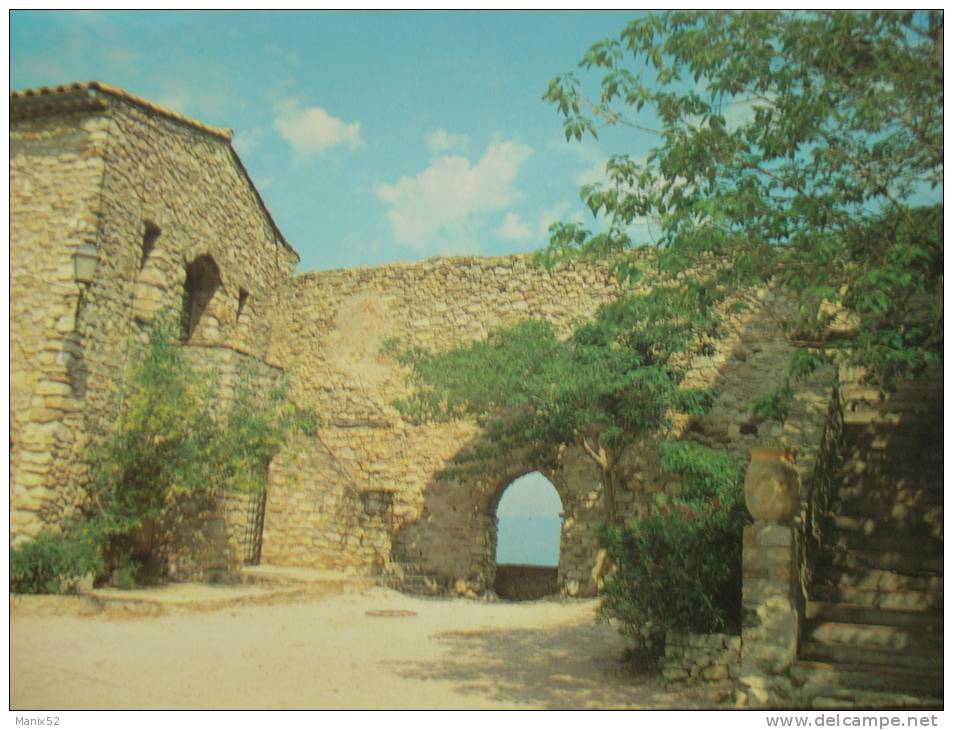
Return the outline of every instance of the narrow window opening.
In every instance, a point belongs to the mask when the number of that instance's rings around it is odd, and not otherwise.
[[[249,296],[249,292],[242,287],[239,291],[238,306],[236,316],[236,321],[240,321],[241,317],[243,313]]]
[[[161,230],[157,225],[147,219],[144,223],[144,230],[142,240],[140,265],[139,263],[140,272],[145,266],[149,257],[154,249]]]

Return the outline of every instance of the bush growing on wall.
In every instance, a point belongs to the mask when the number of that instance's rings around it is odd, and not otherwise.
[[[619,622],[622,633],[636,640],[642,647],[656,646],[668,630],[703,633],[740,630],[742,529],[748,520],[742,492],[743,460],[692,442],[662,442],[662,467],[684,479],[683,495],[676,499],[661,499],[648,516],[619,527],[607,526],[602,533],[615,571],[606,578],[602,609],[603,615]]]
[[[127,584],[148,572],[159,578],[165,569],[149,536],[159,533],[155,528],[179,518],[175,508],[188,499],[212,504],[223,492],[254,492],[265,488],[268,464],[294,430],[309,432],[316,426],[316,418],[290,403],[284,382],[265,388],[257,386],[250,372],[240,372],[231,398],[220,398],[220,375],[212,370],[203,373],[190,366],[176,337],[177,328],[168,320],[154,326],[146,343],[138,345],[118,394],[116,417],[97,437],[90,453],[91,478],[85,515],[62,535],[43,535],[11,555],[11,589],[26,592],[56,592],[71,579],[90,572],[117,572]]]

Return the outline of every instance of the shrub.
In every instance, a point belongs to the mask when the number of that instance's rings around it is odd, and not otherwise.
[[[605,580],[602,615],[619,621],[621,632],[645,646],[653,644],[668,630],[702,633],[740,630],[742,528],[748,521],[742,491],[743,461],[734,457],[691,442],[667,442],[661,446],[663,467],[684,479],[683,497],[676,499],[660,499],[648,516],[624,526],[603,528],[602,537],[615,570]]]
[[[10,586],[13,593],[27,594],[76,592],[80,579],[88,575],[100,573],[104,567],[100,542],[95,533],[89,530],[82,530],[66,534],[43,532],[32,540],[10,550]]]
[[[191,505],[193,514],[214,505],[219,495],[226,492],[254,492],[265,488],[268,464],[294,430],[310,433],[316,428],[316,417],[290,403],[285,382],[262,388],[250,369],[240,370],[231,396],[220,398],[219,372],[191,367],[177,339],[178,325],[166,317],[151,330],[148,340],[139,344],[118,393],[115,419],[100,433],[90,454],[92,473],[87,520],[103,537],[104,554],[115,583],[127,584],[163,576],[166,567],[161,545],[142,537],[144,531],[168,541],[183,518],[183,505]]]

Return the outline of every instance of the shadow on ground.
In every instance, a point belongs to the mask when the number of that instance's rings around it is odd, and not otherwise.
[[[456,691],[514,706],[547,709],[637,709],[698,707],[699,703],[684,692],[672,691],[663,686],[657,672],[636,672],[621,661],[620,639],[609,627],[597,624],[590,626],[564,626],[539,629],[526,628],[499,630],[488,629],[444,632],[433,637],[445,649],[440,659],[429,661],[387,662],[398,675],[409,679],[457,682]]]

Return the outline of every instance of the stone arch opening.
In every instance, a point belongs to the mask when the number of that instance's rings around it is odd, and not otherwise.
[[[183,340],[188,341],[192,339],[201,324],[210,303],[222,284],[221,274],[217,264],[210,255],[206,254],[195,259],[187,266],[182,317],[182,332]]]
[[[491,505],[495,520],[496,531],[495,550],[496,575],[494,589],[500,597],[513,600],[531,600],[558,593],[558,569],[562,536],[563,503],[557,488],[547,476],[538,471],[531,471],[507,482]]]

